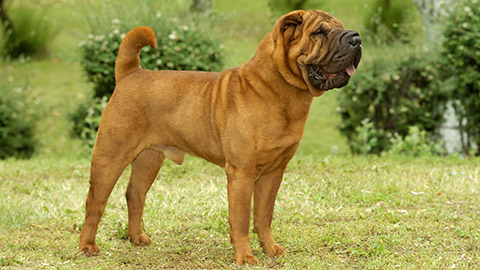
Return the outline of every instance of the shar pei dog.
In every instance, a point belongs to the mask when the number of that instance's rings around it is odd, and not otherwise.
[[[100,252],[95,240],[98,225],[113,187],[127,165],[131,163],[131,175],[126,193],[128,208],[128,228],[130,240],[134,245],[143,246],[151,244],[151,240],[142,230],[142,216],[146,195],[166,157],[179,165],[183,162],[185,154],[197,156],[224,168],[227,180],[227,186],[230,235],[236,265],[255,265],[259,262],[252,253],[249,243],[249,228],[252,196],[254,228],[265,254],[270,257],[276,257],[285,253],[285,249],[274,240],[271,225],[276,196],[287,164],[294,155],[300,143],[313,98],[321,95],[330,89],[344,87],[355,72],[362,54],[361,39],[357,32],[345,29],[340,21],[322,10],[292,11],[278,19],[273,28],[262,40],[253,58],[239,67],[219,72],[170,71],[150,71],[140,67],[139,52],[146,44],[156,49],[156,39],[153,29],[143,26],[134,28],[123,38],[115,65],[116,88],[103,113],[91,159],[90,189],[87,196],[85,221],[80,236],[79,250],[88,256]]]

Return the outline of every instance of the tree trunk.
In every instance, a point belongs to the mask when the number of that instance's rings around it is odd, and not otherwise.
[[[193,2],[190,8],[192,11],[197,12],[205,12],[211,9],[212,7],[212,5],[211,0],[193,0]]]
[[[0,0],[0,18],[4,26],[5,26],[6,30],[11,30],[13,28],[12,25],[12,24],[4,8],[4,0]]]

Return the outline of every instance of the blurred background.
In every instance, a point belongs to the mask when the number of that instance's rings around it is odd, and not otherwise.
[[[0,159],[53,156],[64,158],[88,157],[93,145],[101,113],[114,88],[114,62],[121,39],[128,30],[138,25],[149,25],[157,32],[158,50],[146,48],[141,53],[142,66],[153,70],[164,69],[217,71],[238,66],[253,56],[260,41],[268,33],[279,16],[295,9],[323,9],[343,21],[345,28],[358,30],[363,40],[364,55],[357,72],[347,87],[334,90],[315,100],[298,155],[398,154],[411,156],[456,154],[466,156],[479,155],[480,124],[480,1],[426,0],[255,0],[222,1],[218,0],[166,0],[160,1],[98,0],[0,0]]]

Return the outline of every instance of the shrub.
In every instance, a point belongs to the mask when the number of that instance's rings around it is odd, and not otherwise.
[[[107,96],[100,98],[95,98],[85,103],[80,105],[76,112],[71,115],[70,117],[73,123],[72,134],[76,137],[81,139],[85,144],[88,148],[92,148],[94,145],[98,128],[103,110],[104,110],[108,100]]]
[[[57,30],[53,27],[51,22],[46,18],[44,13],[36,9],[22,8],[12,9],[10,13],[11,19],[11,24],[12,28],[4,27],[1,40],[2,51],[3,57],[20,58],[18,57],[40,56],[45,55],[48,51],[48,46],[49,44],[57,34]]]
[[[394,64],[390,71],[385,63],[375,59],[372,66],[361,69],[352,79],[349,85],[339,92],[339,110],[343,120],[339,131],[348,138],[350,148],[353,153],[373,153],[378,154],[389,149],[391,144],[391,139],[396,134],[402,138],[407,135],[411,126],[416,126],[420,129],[428,132],[435,138],[443,120],[443,114],[446,108],[447,94],[438,81],[440,65],[434,57],[421,56],[414,54]]]
[[[187,70],[210,71],[219,71],[222,67],[222,56],[221,46],[216,41],[211,39],[204,31],[197,31],[190,26],[185,25],[181,26],[165,22],[166,23],[159,23],[160,27],[155,27],[158,45],[157,51],[146,46],[141,52],[141,67],[153,70]],[[111,95],[115,86],[114,69],[115,61],[122,38],[129,29],[126,29],[118,19],[113,22],[113,29],[108,33],[100,35],[89,35],[86,41],[81,43],[82,55],[82,63],[88,78],[94,85],[95,97],[99,98]]]
[[[28,158],[33,154],[37,145],[37,142],[34,137],[35,121],[32,111],[30,102],[28,100],[26,94],[26,86],[15,86],[13,83],[13,77],[9,76],[4,76],[5,79],[0,80],[0,159],[4,159],[10,157]]]
[[[464,151],[468,154],[475,145],[480,146],[480,62],[480,0],[473,0],[471,1],[463,1],[458,7],[456,11],[451,14],[451,18],[447,20],[444,33],[443,54],[445,61],[444,77],[448,78],[448,85],[450,86],[452,99],[456,101],[452,103],[461,124],[460,129],[466,139],[462,141]],[[476,154],[480,154],[479,150]]]

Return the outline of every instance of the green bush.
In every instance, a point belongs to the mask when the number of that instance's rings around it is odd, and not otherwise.
[[[2,57],[7,57],[14,58],[36,56],[44,56],[48,51],[48,46],[56,35],[57,31],[45,15],[46,14],[37,9],[21,8],[9,9],[12,29],[4,26],[1,32],[2,32],[1,43]]]
[[[83,104],[81,104],[77,111],[70,116],[73,124],[72,133],[75,137],[80,138],[85,144],[88,148],[92,148],[94,145],[98,128],[103,110],[104,110],[108,100],[107,96],[100,98],[95,98]]]
[[[365,28],[367,31],[367,37],[376,42],[390,42],[399,40],[403,42],[407,42],[412,33],[403,30],[406,28],[411,29],[410,27],[404,27],[412,17],[412,14],[415,14],[415,7],[412,1],[398,0],[376,0],[371,7],[371,14],[365,17]]]
[[[371,66],[363,66],[353,78],[349,85],[339,92],[339,111],[343,120],[340,129],[341,133],[348,138],[350,148],[353,153],[359,153],[363,154],[370,153],[378,154],[389,149],[392,143],[391,139],[397,134],[403,138],[408,134],[411,126],[417,126],[422,130],[427,130],[434,140],[443,121],[443,114],[446,108],[447,94],[438,79],[440,66],[435,58],[427,55],[420,56],[415,54],[407,57],[401,61],[395,62],[391,68],[387,68],[388,64],[376,59]]]
[[[27,98],[25,86],[19,87],[14,85],[13,81],[14,81],[13,77],[2,74],[4,79],[0,80],[0,159],[4,159],[9,157],[28,158],[33,154],[37,145],[37,142],[34,137],[35,121],[32,110],[31,104]]]
[[[218,71],[222,68],[223,62],[222,63],[223,56],[220,44],[213,40],[203,31],[199,31],[191,26],[168,23],[168,21],[159,21],[158,25],[162,27],[155,27],[158,46],[156,50],[146,46],[141,52],[141,67],[153,70],[187,70],[210,71]],[[95,97],[99,98],[111,95],[115,86],[114,69],[115,61],[122,38],[128,31],[119,20],[114,20],[111,32],[98,35],[90,35],[85,41],[81,43],[82,55],[82,64],[89,80],[94,84]]]
[[[445,61],[444,66],[444,76],[447,80],[450,88],[454,108],[461,124],[460,129],[464,133],[463,148],[466,154],[472,151],[475,145],[480,146],[480,37],[480,0],[473,0],[471,1],[465,1],[458,5],[458,9],[452,14],[450,19],[446,23],[444,35],[443,51],[442,51]],[[476,154],[480,154],[479,150]]]

